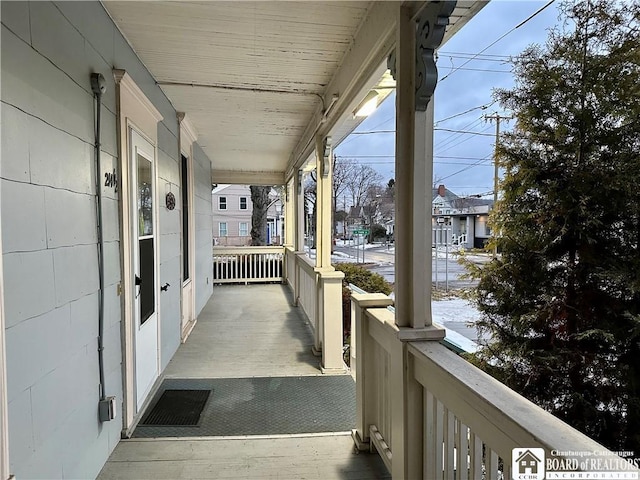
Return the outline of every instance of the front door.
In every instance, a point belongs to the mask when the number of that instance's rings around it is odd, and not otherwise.
[[[157,277],[157,239],[155,193],[155,162],[154,147],[134,130],[130,129],[131,160],[132,210],[132,255],[133,259],[134,289],[135,370],[137,409],[141,407],[158,375],[158,323],[157,306],[158,302]]]

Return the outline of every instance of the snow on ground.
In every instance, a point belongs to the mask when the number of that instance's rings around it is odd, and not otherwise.
[[[477,350],[477,332],[473,324],[480,318],[480,313],[468,300],[461,298],[448,298],[450,299],[436,300],[432,301],[432,314],[433,322],[442,326],[447,330],[446,334],[448,339],[466,351],[473,352]],[[340,252],[334,252],[331,257],[333,263],[354,262],[356,257]],[[475,263],[484,263],[491,260],[491,255],[473,254],[463,256]],[[315,258],[315,249],[309,249],[305,247],[311,258]],[[350,241],[337,240],[338,245],[349,245]],[[438,251],[438,257],[443,259],[446,255],[445,251]],[[381,262],[371,262],[383,266],[388,264]],[[391,246],[391,251],[395,250]],[[392,292],[391,297],[395,297]],[[379,247],[379,244],[373,246]]]

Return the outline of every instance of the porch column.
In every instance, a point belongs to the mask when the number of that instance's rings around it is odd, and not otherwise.
[[[431,223],[431,204],[433,161],[433,102],[431,101],[437,75],[433,61],[434,50],[442,40],[442,35],[436,43],[432,37],[439,26],[437,22],[441,13],[433,10],[447,8],[449,1],[443,4],[426,7],[420,15],[422,19],[416,24],[414,8],[410,5],[404,4],[398,8],[398,24],[395,63],[392,55],[390,60],[396,83],[396,254],[395,271],[396,323],[400,328],[400,338],[413,339],[442,339],[445,332],[432,326],[431,303],[432,254]],[[443,33],[448,20],[448,13],[441,28]]]
[[[315,353],[319,354],[318,350],[321,349],[321,370],[325,373],[332,373],[345,371],[345,367],[342,356],[343,340],[342,301],[342,281],[344,274],[335,270],[331,264],[332,236],[332,164],[331,137],[316,137],[316,144],[316,249],[317,299],[318,330],[316,335]]]
[[[331,268],[331,258],[332,236],[331,222],[332,198],[332,163],[331,137],[317,137],[316,142],[316,176],[317,180],[316,193],[316,268]]]
[[[285,206],[284,217],[285,227],[284,238],[282,243],[286,247],[294,248],[295,217],[295,198],[293,189],[293,185],[295,181],[295,177],[286,182],[284,186],[285,190]]]
[[[292,180],[292,190],[290,199],[292,203],[291,210],[291,219],[287,221],[290,225],[291,241],[293,247],[295,260],[295,277],[292,282],[293,288],[293,295],[294,305],[298,305],[301,285],[301,268],[298,264],[298,254],[304,254],[304,225],[305,213],[304,190],[302,184],[302,172],[298,169],[294,174]]]
[[[414,370],[408,355],[408,342],[426,340],[439,340],[445,337],[444,329],[432,326],[431,298],[432,280],[432,246],[431,229],[433,154],[433,95],[437,80],[437,72],[434,59],[435,49],[441,44],[449,18],[455,7],[456,1],[428,2],[418,11],[412,1],[404,3],[398,7],[396,51],[388,60],[396,81],[396,238],[395,289],[396,307],[395,322],[398,328],[397,341],[392,347],[389,385],[392,405],[391,420],[392,449],[393,453],[392,478],[424,478],[423,452],[425,436],[431,426],[425,426],[423,414],[425,401],[423,389],[415,379]]]

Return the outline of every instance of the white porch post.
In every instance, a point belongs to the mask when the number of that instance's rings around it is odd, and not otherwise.
[[[396,110],[396,248],[395,279],[397,341],[392,347],[390,379],[391,403],[398,406],[392,410],[391,434],[393,441],[393,453],[392,474],[394,478],[423,478],[424,438],[425,434],[423,389],[416,379],[408,354],[408,343],[412,341],[444,339],[444,330],[432,325],[431,299],[432,279],[432,247],[431,230],[433,155],[433,95],[437,80],[434,58],[435,49],[441,44],[449,17],[455,7],[455,1],[427,3],[418,13],[412,2],[403,3],[398,9],[396,50],[389,62],[397,83]]]
[[[304,222],[305,214],[304,191],[302,184],[302,172],[297,169],[292,178],[292,189],[290,195],[291,206],[290,211],[291,217],[288,217],[287,222],[290,226],[290,235],[292,247],[294,251],[294,256],[296,264],[294,269],[295,277],[292,282],[293,288],[293,301],[296,306],[299,304],[299,300],[301,284],[301,268],[298,264],[298,254],[304,253]]]
[[[342,307],[342,281],[344,274],[335,270],[331,264],[332,230],[331,226],[332,206],[332,180],[331,141],[330,137],[316,137],[316,176],[317,180],[316,195],[316,266],[317,282],[316,286],[318,295],[317,308],[318,319],[314,352],[322,355],[321,370],[325,373],[343,372],[345,368],[342,356],[343,338]]]
[[[399,7],[395,68],[395,76],[397,84],[396,111],[396,257],[395,267],[396,323],[401,329],[401,338],[414,339],[440,339],[444,337],[444,331],[432,328],[431,307],[431,296],[432,256],[430,224],[432,172],[433,168],[433,102],[428,99],[418,103],[416,64],[417,47],[416,42],[416,22],[412,19],[413,9],[409,4]]]
[[[316,268],[324,268],[331,267],[331,248],[332,244],[331,229],[332,185],[332,180],[331,141],[330,137],[318,137],[316,140],[316,176],[317,180],[316,193]]]
[[[5,336],[4,301],[3,279],[2,244],[2,234],[0,225],[0,480],[11,479],[9,471],[9,441],[7,383]]]

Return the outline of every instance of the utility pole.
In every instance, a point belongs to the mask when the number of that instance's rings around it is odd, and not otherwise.
[[[484,115],[485,120],[491,121],[496,120],[496,128],[494,154],[494,202],[493,209],[497,205],[498,195],[498,190],[499,174],[497,154],[499,141],[500,128],[500,124],[501,120],[509,120],[513,118],[513,116],[501,116],[497,112],[492,115]],[[497,246],[495,246],[493,252],[493,258],[496,258],[497,254]]]

